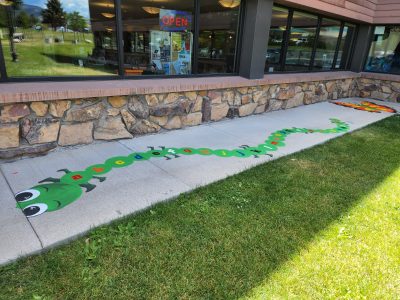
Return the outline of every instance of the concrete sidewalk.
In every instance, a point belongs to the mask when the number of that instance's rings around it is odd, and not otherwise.
[[[285,141],[286,145],[271,153],[273,158],[266,156],[246,158],[190,155],[174,159],[156,158],[145,161],[140,161],[124,168],[115,169],[104,175],[107,179],[103,182],[91,180],[97,187],[91,192],[84,192],[78,200],[63,208],[53,212],[47,212],[36,217],[26,218],[20,209],[17,209],[14,194],[37,185],[39,181],[49,177],[59,178],[64,174],[56,171],[67,168],[72,171],[84,170],[90,165],[103,163],[109,158],[117,156],[126,156],[134,152],[147,151],[149,146],[186,147],[220,149],[232,149],[242,145],[256,146],[264,142],[271,133],[277,130],[294,127],[313,129],[326,129],[336,127],[328,119],[336,118],[349,124],[352,131],[393,115],[385,112],[373,113],[335,105],[327,102],[254,116],[208,124],[190,128],[115,142],[102,143],[56,151],[46,156],[26,159],[0,165],[0,229],[0,264],[44,249],[58,244],[82,234],[95,227],[146,208],[156,203],[170,199],[195,188],[221,179],[267,161],[325,142],[342,134],[333,133],[329,134],[315,133],[309,134],[297,133],[289,135]],[[374,102],[392,107],[400,112],[400,104]],[[361,102],[354,98],[340,101]]]

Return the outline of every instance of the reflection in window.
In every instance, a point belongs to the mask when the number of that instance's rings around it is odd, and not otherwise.
[[[12,77],[25,76],[42,76],[109,75],[115,74],[118,68],[116,51],[117,51],[115,32],[115,20],[114,3],[110,0],[99,3],[91,0],[86,1],[74,0],[32,0],[28,2],[15,0],[3,3],[10,4],[0,6],[0,36],[8,75]]]
[[[194,2],[189,0],[178,0],[164,1],[142,0],[133,1],[129,0],[121,0],[123,23],[124,55],[124,71],[126,75],[187,75],[192,73],[193,44]]]
[[[341,25],[339,21],[323,18],[321,24],[316,50],[313,69],[324,70],[328,70],[332,68],[333,63],[337,44],[340,31],[340,25]]]
[[[199,36],[198,69],[198,73],[231,73],[235,71],[235,63],[236,47],[238,31],[238,22],[239,16],[240,0],[200,0],[200,18],[199,22],[200,30]]]
[[[288,42],[288,50],[286,56],[285,66],[285,70],[290,71],[301,71],[308,70],[312,54],[313,46],[315,39],[318,19],[317,16],[295,11],[293,15],[292,25]]]
[[[270,30],[269,34],[268,45],[266,60],[265,71],[268,72],[281,71],[282,49],[284,40],[286,35],[287,29],[288,9],[274,6],[272,12],[272,17]]]
[[[365,69],[368,71],[380,72],[389,73],[400,74],[400,26],[389,25],[387,26],[376,26],[375,28],[373,41],[371,45]]]
[[[344,69],[347,67],[349,60],[355,34],[356,27],[354,25],[346,23],[343,29],[342,37],[340,42],[337,60],[336,63],[335,69]]]

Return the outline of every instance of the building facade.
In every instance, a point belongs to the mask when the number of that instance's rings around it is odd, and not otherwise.
[[[400,0],[278,0],[22,0],[0,0],[0,157],[7,158],[27,154],[42,153],[60,146],[90,143],[95,139],[110,140],[184,127],[225,118],[247,115],[351,96],[358,96],[400,102]]]

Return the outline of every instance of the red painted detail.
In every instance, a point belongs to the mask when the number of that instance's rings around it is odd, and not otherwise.
[[[84,178],[80,175],[73,175],[72,178],[74,180],[78,180]]]
[[[93,167],[95,168],[91,169],[97,173],[103,172],[104,170],[104,168]]]

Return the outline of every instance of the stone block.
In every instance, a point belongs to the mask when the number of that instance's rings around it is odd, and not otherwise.
[[[150,121],[160,126],[163,126],[167,124],[168,120],[168,116],[157,117],[155,116],[151,116],[149,117],[149,121]]]
[[[359,94],[360,97],[365,98],[370,97],[371,93],[369,91],[361,90]]]
[[[257,91],[253,93],[253,101],[259,104],[259,105],[267,103],[268,99],[267,93],[263,91]]]
[[[147,120],[141,120],[137,122],[130,131],[132,134],[139,135],[158,132],[161,128],[160,126],[154,123]]]
[[[9,159],[21,156],[34,156],[43,155],[50,151],[51,150],[56,148],[57,146],[57,142],[54,142],[50,143],[41,144],[29,145],[21,145],[17,148],[0,149],[0,159]],[[1,138],[1,132],[0,134],[0,140]]]
[[[62,146],[81,144],[87,144],[92,143],[93,139],[93,133],[92,135],[93,127],[93,122],[84,122],[86,123],[71,124],[67,124],[61,125],[58,143]]]
[[[287,100],[294,97],[295,95],[295,91],[294,87],[291,86],[290,88],[284,89],[281,87],[277,93],[276,99],[277,98],[279,100]]]
[[[24,117],[30,114],[30,110],[27,104],[11,104],[9,105],[5,105],[1,107],[0,108],[0,123],[10,123],[15,122]]]
[[[148,106],[155,106],[159,104],[159,100],[156,94],[148,94],[150,95],[145,95],[146,103],[147,101]]]
[[[235,89],[241,94],[243,95],[248,93],[248,87],[243,87]]]
[[[383,100],[387,100],[390,96],[390,94],[383,93],[378,91],[372,91],[371,96],[373,98]]]
[[[240,117],[247,116],[252,114],[256,108],[258,104],[256,103],[248,103],[250,104],[243,105],[239,107],[239,115]]]
[[[208,96],[212,103],[213,104],[218,104],[222,102],[222,93],[223,92],[219,91],[212,90],[208,92]]]
[[[200,112],[194,112],[196,113],[191,113],[183,117],[182,118],[182,122],[184,126],[193,126],[198,125],[202,123],[202,113]]]
[[[48,104],[44,102],[38,101],[40,102],[32,102],[30,105],[31,109],[35,112],[36,116],[41,117],[45,116],[47,114],[48,108]]]
[[[60,125],[60,121],[56,119],[48,118],[34,118],[32,119],[24,119],[22,123],[22,136],[27,140],[29,144],[35,144],[48,143],[57,141]]]
[[[244,94],[246,95],[242,95],[241,98],[241,104],[244,105],[250,103],[252,100],[252,96],[248,94]],[[238,92],[236,96],[239,97],[240,97],[240,95]]]
[[[18,147],[19,145],[19,134],[20,130],[18,124],[2,124],[4,125],[0,125],[0,149],[5,149],[9,148]]]
[[[67,111],[65,118],[66,121],[71,122],[69,121],[84,122],[98,119],[104,109],[104,106],[102,102],[95,104],[82,107],[74,107],[71,109]]]
[[[214,121],[218,121],[226,117],[229,109],[229,105],[226,103],[221,103],[223,104],[212,105],[211,108],[211,120]]]
[[[128,131],[130,131],[136,123],[137,121],[135,117],[126,109],[122,109],[121,111],[121,115],[124,122]]]
[[[260,114],[264,112],[265,112],[266,108],[266,104],[263,104],[259,106],[258,105],[254,112],[256,114]]]
[[[163,99],[164,104],[170,104],[176,102],[179,98],[180,97],[179,93],[168,93],[164,100]]]
[[[304,92],[300,92],[302,93],[297,93],[294,97],[288,100],[287,100],[285,109],[286,108],[287,109],[303,105],[304,95],[305,95]]]
[[[178,115],[185,115],[190,111],[191,105],[190,101],[187,99],[180,99],[180,100],[172,104],[168,105],[161,105],[154,107],[150,107],[149,113],[153,116],[159,117],[163,116]]]
[[[132,138],[132,135],[126,130],[125,126],[120,117],[108,117],[101,120],[100,121],[94,132],[94,138],[97,140],[112,140],[117,139]]]
[[[202,104],[203,122],[207,122],[211,120],[211,102],[210,98],[206,97],[202,97]]]
[[[54,117],[60,118],[63,117],[64,113],[71,107],[71,101],[65,100],[61,100],[63,101],[52,101],[50,104],[49,110],[50,114]]]
[[[127,102],[126,97],[124,96],[113,96],[108,98],[108,101],[111,106],[115,108],[120,108],[124,106]]]
[[[240,105],[240,99],[238,104],[235,104],[235,92],[231,90],[225,90],[222,95],[222,101],[224,102],[228,102],[230,106],[231,105]]]
[[[392,89],[389,87],[385,85],[383,85],[382,84],[381,89],[383,93],[388,93],[388,94],[392,93]]]
[[[173,116],[163,127],[166,129],[170,129],[168,130],[174,129],[178,129],[182,127],[182,122],[180,117],[178,116]]]
[[[110,107],[112,108],[108,108],[107,111],[107,115],[110,116],[114,117],[118,115],[120,112],[121,111],[117,108]]]
[[[185,92],[185,98],[186,96],[189,100],[193,101],[196,100],[197,96],[197,93],[193,91],[189,91],[191,92]]]
[[[284,102],[280,100],[272,99],[269,102],[269,103],[268,107],[266,111],[268,112],[270,111],[274,111],[279,110],[284,108]]]
[[[135,117],[143,119],[147,119],[149,115],[149,108],[148,108],[146,100],[139,96],[132,96],[129,100],[128,104],[128,108],[129,110]]]
[[[194,104],[192,108],[192,112],[198,112],[202,111],[203,99],[203,97],[201,96],[197,96],[197,98],[195,100]]]
[[[328,93],[332,93],[335,89],[336,91],[336,82],[334,81],[329,81],[327,82],[326,83],[326,89]]]

